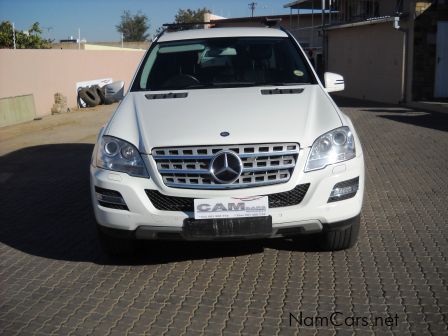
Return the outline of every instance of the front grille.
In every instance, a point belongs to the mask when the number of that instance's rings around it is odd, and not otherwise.
[[[158,190],[145,190],[146,193],[149,199],[155,208],[159,210],[171,211],[194,212],[194,198],[169,196],[161,194]],[[309,189],[310,183],[298,185],[290,191],[272,194],[267,195],[269,202],[269,207],[274,208],[291,206],[300,204]]]
[[[158,170],[166,186],[177,188],[200,189],[228,189],[252,187],[289,182],[297,161],[300,146],[296,143],[277,143],[275,144],[237,145],[158,148],[152,149],[152,155],[156,162]],[[242,160],[242,174],[232,183],[227,184],[216,181],[210,172],[210,165],[215,155],[222,151],[230,151],[234,153]]]

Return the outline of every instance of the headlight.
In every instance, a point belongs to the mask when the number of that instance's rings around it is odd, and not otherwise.
[[[353,135],[349,128],[345,126],[336,129],[324,134],[315,140],[311,149],[305,168],[305,172],[316,170],[324,168],[328,165],[348,160],[354,158],[356,154],[354,139]]]
[[[102,168],[110,170],[124,172],[132,176],[143,177],[149,177],[142,159],[137,149],[131,144],[123,140],[109,136],[103,136],[99,141],[96,159],[96,166]]]

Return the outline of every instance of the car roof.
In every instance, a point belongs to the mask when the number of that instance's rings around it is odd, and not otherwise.
[[[279,29],[269,28],[253,28],[230,27],[228,28],[196,29],[186,30],[175,32],[166,32],[159,38],[158,42],[176,41],[180,40],[199,39],[208,38],[231,37],[287,37],[287,34],[283,31]]]

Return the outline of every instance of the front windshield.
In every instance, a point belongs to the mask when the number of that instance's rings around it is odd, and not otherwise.
[[[275,38],[269,37],[233,37],[231,38],[223,38],[203,39],[157,43],[146,56],[139,70],[131,91],[147,91],[197,89],[249,86],[278,85],[287,85],[316,83],[314,77],[305,61],[303,56],[288,37]]]

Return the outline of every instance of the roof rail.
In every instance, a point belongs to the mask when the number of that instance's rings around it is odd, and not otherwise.
[[[236,19],[235,20],[229,19],[225,19],[223,20],[213,20],[206,22],[196,22],[174,23],[166,23],[161,26],[165,27],[168,30],[183,30],[195,28],[197,29],[199,25],[210,25],[212,29],[214,24],[225,24],[240,23],[240,21]],[[253,21],[254,24],[263,24],[267,27],[272,28],[276,26],[283,19],[279,18],[273,18],[265,17],[258,21]]]
[[[161,26],[165,27],[168,30],[174,31],[179,30],[183,30],[195,28],[195,29],[199,28],[196,26],[203,25],[209,25],[214,24],[211,22],[186,22],[182,23],[166,23]]]
[[[213,23],[209,21],[207,22],[192,22],[174,23],[166,23],[161,26],[168,27],[178,27],[187,26],[202,25],[207,24],[211,24]]]

